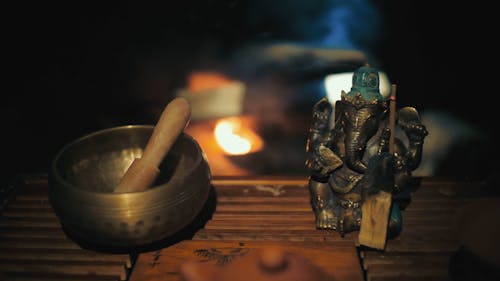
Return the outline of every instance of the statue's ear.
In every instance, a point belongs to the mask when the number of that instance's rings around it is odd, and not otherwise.
[[[334,109],[334,123],[336,123],[339,119],[341,114],[344,110],[344,104],[343,102],[339,100],[340,101],[336,101]]]
[[[329,120],[331,119],[332,111],[333,110],[332,106],[326,97],[321,99],[314,105],[313,109],[313,113],[311,123],[311,128],[314,128],[321,131],[326,129],[329,125]]]
[[[326,110],[329,110],[327,111],[331,112],[331,105],[329,101],[326,97],[322,97],[318,102],[317,101],[313,107],[313,111],[318,111],[322,112]]]

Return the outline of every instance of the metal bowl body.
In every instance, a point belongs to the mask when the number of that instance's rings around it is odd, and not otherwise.
[[[153,131],[153,126],[133,125],[102,130],[82,137],[64,146],[53,159],[49,176],[49,197],[54,210],[64,228],[91,245],[108,248],[139,247],[159,241],[172,235],[191,222],[202,209],[207,199],[210,188],[210,170],[205,157],[198,143],[190,136],[184,133],[179,136],[160,166],[161,173],[154,186],[145,191],[128,193],[112,193],[125,171],[134,159],[141,156],[144,148]]]

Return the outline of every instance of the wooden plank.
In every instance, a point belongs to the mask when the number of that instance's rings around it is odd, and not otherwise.
[[[288,211],[286,210],[282,211],[276,210],[270,209],[272,210],[255,210],[255,209],[250,212],[242,210],[234,210],[230,211],[224,210],[222,211],[218,210],[213,214],[220,215],[234,215],[238,216],[242,215],[244,216],[248,215],[253,216],[288,216],[305,215],[309,215],[313,214],[312,212],[312,208],[306,212],[305,208],[302,210]]]
[[[413,278],[417,277],[421,280],[427,280],[430,278],[441,278],[441,280],[447,280],[448,276],[448,267],[440,263],[427,263],[420,266],[416,266],[413,264],[400,264],[396,266],[391,264],[387,265],[379,265],[370,267],[367,271],[367,281],[382,280],[386,280],[384,278],[390,277],[393,278],[400,278],[396,280],[401,280],[404,278],[409,277]]]
[[[311,212],[301,212],[295,213],[287,212],[283,212],[283,215],[277,215],[274,213],[264,212],[258,213],[223,213],[214,213],[211,218],[212,221],[236,221],[257,220],[255,219],[274,221],[314,221],[315,217],[311,208]]]
[[[7,238],[3,238],[0,241],[0,249],[12,248],[21,249],[31,248],[34,249],[81,249],[81,247],[77,244],[68,238]]]
[[[122,279],[118,276],[106,276],[91,274],[86,275],[62,274],[48,274],[44,272],[8,272],[5,276],[3,280],[0,272],[0,280],[17,281],[69,281],[67,280],[76,281],[119,281]]]
[[[33,231],[38,232],[61,232],[63,231],[60,225],[56,226],[45,227],[41,226],[24,225],[20,227],[7,224],[6,226],[2,226],[1,219],[0,222],[0,232],[14,231],[25,232],[29,232]]]
[[[325,242],[329,243],[334,242],[343,241],[343,239],[336,236],[317,235],[313,235],[299,236],[292,234],[282,234],[260,233],[259,234],[246,231],[245,232],[233,233],[221,233],[219,232],[210,234],[204,233],[199,233],[194,236],[193,240],[205,240],[216,241],[220,240],[233,241],[278,241],[301,242]],[[351,241],[350,245],[357,246],[354,242]]]
[[[246,229],[265,230],[266,227],[270,229],[285,229],[289,226],[289,230],[316,230],[316,225],[314,220],[305,220],[299,221],[274,219],[270,220],[256,218],[252,220],[248,219],[239,221],[237,225],[236,222],[232,220],[214,220],[208,221],[205,225],[204,229]]]
[[[165,249],[141,254],[136,263],[135,268],[130,277],[130,281],[141,281],[146,280],[150,281],[165,280],[169,280],[176,281],[180,280],[178,269],[181,264],[186,261],[201,261],[208,262],[216,266],[230,266],[232,260],[245,257],[244,255],[260,248],[272,246],[280,246],[291,252],[301,255],[323,269],[337,280],[363,280],[362,272],[359,264],[355,247],[348,245],[343,246],[320,243],[273,242],[251,241],[239,242],[235,241],[184,241]],[[210,255],[211,259],[197,253],[205,251],[210,251],[217,248],[217,255]]]
[[[213,183],[220,196],[235,196],[239,195],[244,196],[291,196],[309,196],[308,184],[306,180],[290,180],[282,179],[277,181],[262,179],[260,177],[247,180],[236,178],[228,181],[220,179],[213,181]],[[420,196],[435,195],[443,197],[474,197],[473,194],[483,194],[485,197],[495,191],[498,195],[498,190],[494,189],[483,183],[474,181],[470,182],[450,181],[436,182],[432,181],[423,181],[422,183],[413,194]]]
[[[484,182],[478,179],[472,179],[458,178],[454,179],[449,177],[437,177],[431,176],[433,177],[415,177],[414,180],[418,183],[423,186],[441,186],[445,185],[454,186],[458,186],[462,185],[467,186],[471,186],[484,185]]]
[[[31,209],[27,208],[14,208],[6,207],[2,212],[2,217],[11,218],[36,218],[58,220],[57,216],[55,214],[52,210],[48,209],[44,210],[39,208],[34,209],[36,208]]]
[[[216,212],[231,212],[235,211],[244,212],[261,212],[265,211],[270,212],[311,212],[312,210],[310,205],[306,204],[270,204],[272,203],[264,204],[259,203],[257,204],[217,204],[216,208]]]
[[[15,199],[15,201],[20,202],[28,202],[39,203],[44,205],[46,204],[50,204],[49,198],[47,193],[43,192],[39,193],[35,193],[29,192],[31,193],[20,193],[16,194]]]
[[[67,237],[63,230],[59,228],[29,228],[27,231],[26,228],[0,228],[0,238],[40,238],[54,238],[63,239]]]
[[[224,220],[215,220],[208,221],[205,225],[205,229],[244,229],[265,230],[266,228],[270,229],[297,230],[301,229],[306,230],[312,230],[316,229],[316,225],[314,220],[306,220],[293,222],[288,220],[263,220],[258,218],[253,220],[246,220],[241,223],[236,224],[236,222],[231,220],[230,221]]]
[[[126,254],[119,254],[103,253],[80,249],[49,249],[27,248],[20,249],[12,247],[14,248],[4,248],[0,253],[0,260],[21,261],[26,261],[33,260],[45,262],[54,261],[54,262],[61,261],[69,261],[76,262],[80,261],[85,262],[119,264],[123,265],[127,268],[131,268],[132,263],[130,255]]]
[[[357,234],[356,232],[347,233],[345,237],[341,237],[338,232],[331,230],[284,230],[286,231],[281,230],[251,231],[244,229],[227,229],[222,231],[218,229],[201,229],[194,235],[193,240],[216,240],[247,241],[245,240],[254,241],[281,241],[316,241],[320,242],[333,241],[347,241],[353,246],[353,240],[356,238]]]
[[[397,253],[404,252],[427,253],[451,253],[456,250],[457,250],[458,246],[456,242],[452,241],[436,241],[438,240],[430,241],[409,241],[393,240],[389,240],[386,245],[385,252],[392,252]]]
[[[8,280],[52,280],[56,281],[67,280],[101,280],[105,281],[118,280],[126,280],[128,274],[127,269],[132,267],[132,261],[130,256],[126,254],[113,254],[94,252],[83,249],[73,241],[66,236],[51,206],[48,198],[46,181],[42,181],[33,186],[28,183],[18,186],[12,199],[2,211],[0,219],[0,270]]]
[[[371,276],[366,280],[375,281],[450,281],[450,279],[446,276],[427,276],[423,277],[418,275],[416,276],[400,275],[398,276]]]
[[[451,206],[458,205],[456,204],[461,204],[471,201],[468,198],[456,197],[451,198],[433,194],[424,196],[420,194],[415,194],[411,195],[411,200],[407,206],[406,207],[408,208],[414,204],[430,204],[435,203],[433,204],[447,203]]]
[[[247,218],[239,220],[230,220],[226,219],[222,220],[220,219],[212,220],[208,221],[206,225],[210,225],[229,226],[227,227],[235,226],[236,223],[249,226],[253,226],[253,225],[257,226],[264,225],[275,226],[288,225],[292,225],[292,224],[305,226],[311,229],[315,229],[316,227],[314,218],[303,218],[295,220],[291,219],[287,219],[286,217],[276,216],[271,219],[269,216],[257,216],[253,218]]]
[[[452,198],[475,198],[487,196],[500,196],[500,191],[492,185],[481,182],[474,182],[452,181],[448,182],[438,183],[422,183],[413,194],[419,197],[432,196],[436,196]]]
[[[0,228],[18,228],[29,227],[34,228],[32,227],[49,228],[60,228],[61,226],[59,221],[55,220],[47,220],[28,218],[20,219],[22,218],[1,218],[0,221]]]
[[[262,175],[258,177],[252,176],[214,176],[210,182],[215,186],[232,186],[245,185],[243,186],[252,185],[295,185],[304,186],[308,184],[308,177],[298,176],[294,177],[290,176],[271,176],[273,175],[265,176]]]
[[[424,218],[434,218],[447,219],[451,217],[453,217],[457,214],[457,210],[452,209],[446,210],[436,213],[429,213],[428,211],[424,210],[417,210],[407,209],[402,211],[403,217],[404,215],[403,219],[408,218],[417,218],[415,219]]]
[[[431,229],[429,230],[427,229],[423,231],[417,232],[419,231],[411,231],[411,229],[404,232],[391,240],[400,241],[417,241],[421,242],[430,241],[437,241],[456,242],[457,240],[457,236],[447,231],[443,231],[442,229],[435,230]]]
[[[302,197],[309,196],[309,190],[307,186],[299,185],[293,186],[295,185],[249,185],[245,186],[216,186],[215,189],[217,193],[218,197],[244,197],[246,196],[284,198],[282,197]]]
[[[11,209],[21,209],[30,210],[34,209],[38,210],[42,212],[54,212],[54,211],[49,201],[41,201],[43,202],[37,201],[11,201],[4,209],[4,210]]]
[[[16,261],[0,259],[0,272],[4,272],[6,274],[20,272],[43,272],[57,274],[80,275],[89,275],[116,276],[120,278],[120,280],[126,280],[127,275],[126,268],[122,265],[98,264],[82,262],[66,262],[60,261],[56,262],[50,261],[46,263],[39,261]]]
[[[438,264],[442,266],[446,267],[449,262],[450,255],[446,254],[409,253],[405,253],[393,254],[389,253],[369,252],[365,252],[365,254],[362,261],[364,270],[367,270],[371,267],[381,265],[392,265],[396,267],[400,265],[426,266],[431,263]]]
[[[265,210],[256,210],[252,207],[243,206],[240,210],[229,211],[225,206],[212,215],[212,221],[218,221],[229,220],[238,221],[267,220],[268,221],[295,221],[299,222],[306,221],[314,221],[315,219],[312,208],[303,206],[300,210],[286,211],[287,206],[277,206],[271,207]],[[424,224],[445,223],[451,225],[456,214],[452,209],[442,211],[434,214],[430,214],[420,210],[403,211],[403,223],[410,225],[417,224]]]
[[[259,196],[261,197],[255,196],[242,197],[232,196],[222,196],[217,199],[217,204],[225,204],[223,203],[232,204],[270,204],[268,203],[275,204],[295,204],[310,205],[310,199],[303,196],[298,197],[292,196],[294,197],[269,197]]]
[[[428,211],[430,215],[434,212],[443,211],[455,210],[469,201],[449,200],[431,200],[427,201],[421,200],[413,200],[404,211]]]

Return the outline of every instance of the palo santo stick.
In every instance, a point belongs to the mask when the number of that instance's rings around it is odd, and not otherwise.
[[[395,139],[395,134],[396,114],[396,84],[392,84],[391,89],[390,101],[389,120],[390,135],[389,144],[389,153],[393,155],[395,151],[395,143],[394,145]]]
[[[141,158],[136,158],[128,169],[115,189],[114,193],[135,192],[145,190],[153,185],[160,172],[158,167],[166,155],[177,138],[186,127],[190,119],[191,111],[189,102],[185,98],[177,97],[167,105],[162,113],[144,150]]]
[[[358,237],[358,242],[362,245],[381,250],[385,248],[387,236],[387,229],[389,220],[392,198],[391,194],[381,190],[379,193],[370,196],[362,203],[362,216],[360,229]]]

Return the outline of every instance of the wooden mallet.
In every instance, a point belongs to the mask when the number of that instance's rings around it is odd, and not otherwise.
[[[176,97],[166,106],[162,113],[144,150],[141,158],[136,158],[132,163],[125,173],[117,187],[115,188],[114,193],[136,192],[145,190],[153,185],[160,172],[159,165],[167,154],[173,144],[185,128],[190,120],[191,110],[189,102],[184,98],[180,97]]]

